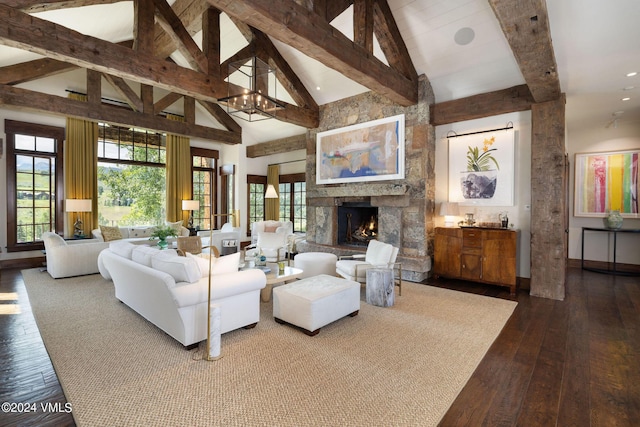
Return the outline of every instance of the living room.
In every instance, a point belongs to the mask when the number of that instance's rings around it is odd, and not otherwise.
[[[603,215],[575,215],[575,154],[636,151],[640,145],[640,130],[634,108],[627,108],[624,114],[607,113],[602,119],[577,120],[575,110],[584,98],[567,90],[565,111],[565,98],[534,107],[505,110],[483,106],[464,109],[467,115],[465,120],[438,121],[434,119],[448,101],[471,104],[478,99],[473,96],[451,96],[445,100],[435,95],[430,75],[419,81],[420,95],[416,104],[401,105],[365,87],[329,102],[320,102],[317,126],[306,127],[274,119],[252,123],[242,123],[242,143],[229,144],[197,136],[190,138],[189,146],[219,151],[217,167],[232,166],[234,176],[232,193],[233,208],[240,212],[241,239],[245,245],[250,241],[251,218],[248,198],[251,177],[267,178],[269,165],[279,165],[279,175],[305,174],[307,211],[305,231],[308,251],[365,252],[335,248],[333,213],[341,203],[366,199],[382,210],[379,215],[386,221],[380,239],[401,246],[399,258],[403,265],[403,279],[413,284],[429,284],[519,301],[516,319],[527,324],[525,332],[514,333],[518,326],[511,322],[508,328],[514,341],[498,340],[502,345],[488,354],[495,373],[499,370],[500,352],[516,341],[538,336],[555,336],[554,326],[540,321],[547,316],[558,321],[562,328],[578,327],[573,305],[561,305],[564,300],[584,309],[587,291],[590,299],[601,292],[621,306],[622,316],[628,325],[635,326],[631,309],[621,299],[637,307],[638,295],[631,278],[593,274],[580,269],[581,257],[599,266],[610,267],[614,250],[611,236],[589,235],[590,243],[583,249],[583,228],[603,228]],[[513,155],[512,200],[504,205],[462,205],[453,221],[456,225],[470,212],[479,223],[495,223],[502,216],[508,216],[510,227],[518,232],[516,273],[519,287],[516,298],[503,288],[462,281],[434,280],[433,268],[435,228],[447,228],[440,205],[451,200],[451,151],[462,134],[479,133],[482,139],[493,132],[512,132]],[[317,183],[318,134],[402,114],[405,126],[405,178],[388,181],[326,185]],[[5,82],[0,124],[4,155],[0,156],[1,170],[7,170],[5,120],[65,128],[65,116],[44,111],[30,112],[8,101],[11,95]],[[89,92],[85,70],[78,69],[14,85],[19,89],[42,92],[66,99],[68,91]],[[7,252],[8,230],[4,225],[0,229],[0,268],[17,270],[41,264],[43,257],[41,251]],[[640,257],[634,237],[619,234],[617,262],[634,271],[640,266]],[[606,323],[621,329],[607,329],[594,321],[591,325],[597,332],[620,333],[634,346],[632,332],[620,326],[603,304],[597,304],[596,313],[607,312]],[[0,224],[8,224],[8,205],[7,176],[0,176]],[[199,106],[195,111],[196,124],[218,129],[220,124]],[[102,83],[101,98],[124,100],[116,85]],[[464,413],[463,406],[471,404],[473,392],[469,391],[453,407],[456,414]],[[626,417],[633,418],[632,407],[638,396],[633,392],[622,407]],[[166,112],[184,116],[186,103],[178,102],[164,108]],[[510,379],[499,376],[502,391],[496,399],[508,400]],[[624,217],[624,229],[639,229],[640,224],[636,214]],[[73,229],[73,214],[67,214],[60,232],[69,237]],[[623,77],[615,84],[621,87],[637,86],[637,77]],[[613,285],[623,296],[617,299],[602,289]],[[478,372],[469,383],[472,387],[488,377]],[[156,88],[155,100],[163,99],[170,91]],[[532,397],[522,391],[517,397],[522,402]],[[637,362],[625,362],[631,371],[637,368]],[[526,362],[532,364],[549,362],[544,358]],[[224,206],[217,200],[217,212],[225,212]],[[561,37],[554,34],[554,44],[561,45]],[[232,339],[242,341],[243,330]],[[264,148],[262,154],[255,155],[256,147]],[[491,100],[499,104],[496,90]],[[128,82],[137,91],[142,85]],[[564,271],[569,267],[569,279],[565,280]],[[541,347],[522,347],[536,352]],[[297,364],[292,356],[286,363]],[[437,87],[438,79],[433,77],[433,86]],[[353,319],[340,320],[340,326]],[[479,410],[492,413],[486,406]]]

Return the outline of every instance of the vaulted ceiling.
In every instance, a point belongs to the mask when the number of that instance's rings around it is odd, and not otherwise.
[[[605,127],[613,118],[638,120],[640,105],[634,98],[617,107],[624,94],[634,94],[633,81],[623,75],[640,67],[638,63],[638,26],[625,28],[622,22],[600,22],[599,27],[588,27],[599,18],[638,20],[640,9],[635,0],[618,0],[615,6],[604,6],[595,0],[517,0],[279,0],[144,0],[119,2],[115,0],[8,0],[0,4],[0,105],[154,129],[237,145],[245,138],[258,142],[297,134],[318,124],[318,106],[371,89],[404,106],[416,103],[418,74],[427,74],[437,99],[432,114],[433,125],[530,108],[531,103],[557,99],[563,91],[567,93],[569,121],[599,120]],[[231,118],[216,101],[227,95],[228,63],[254,54],[278,69],[278,98],[286,105],[275,120],[248,124]],[[60,93],[33,90],[41,78],[87,69],[85,87],[77,87],[77,82],[59,90],[76,90],[88,93],[87,103],[67,99]],[[580,38],[587,38],[598,57],[591,58],[591,66],[601,71],[600,77],[572,68],[590,56]],[[170,122],[157,114],[179,104],[187,122]],[[100,101],[107,94],[125,103],[127,108]],[[609,49],[598,48],[604,42]],[[208,120],[197,120],[204,114]]]

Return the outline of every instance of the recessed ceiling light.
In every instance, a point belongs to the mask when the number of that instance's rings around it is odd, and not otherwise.
[[[468,27],[463,27],[456,32],[454,36],[454,41],[459,45],[466,45],[470,43],[474,40],[475,36],[474,30]]]
[[[631,72],[625,75],[628,77],[632,77],[637,75],[637,72]]]
[[[630,97],[626,97],[621,99],[623,100],[621,101],[627,101],[631,99]]]
[[[320,90],[320,86],[317,86],[316,89],[317,90],[319,91]]]
[[[624,91],[629,91],[635,89],[635,86],[626,86],[628,87],[624,87],[623,90]]]

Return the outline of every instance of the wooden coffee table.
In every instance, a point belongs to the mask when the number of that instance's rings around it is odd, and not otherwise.
[[[271,266],[271,272],[266,274],[266,280],[267,278],[266,286],[261,291],[261,300],[264,302],[269,302],[271,299],[272,290],[274,286],[278,285],[283,284],[296,279],[303,273],[302,269],[286,266],[283,273],[279,273],[277,265]]]

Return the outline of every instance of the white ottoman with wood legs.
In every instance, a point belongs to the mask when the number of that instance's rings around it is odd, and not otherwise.
[[[346,316],[354,317],[358,314],[360,307],[360,283],[353,281],[329,275],[319,275],[283,285],[273,289],[273,312],[274,320],[279,323],[287,323],[299,327],[308,335],[312,336],[317,334],[322,327]]]

